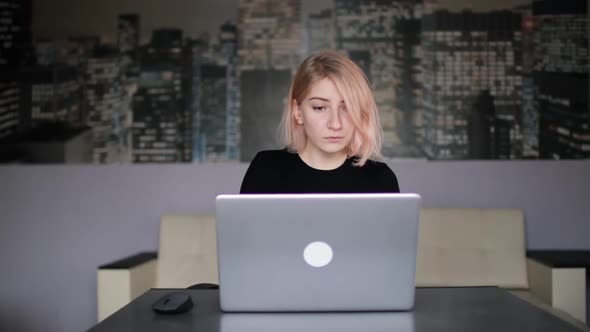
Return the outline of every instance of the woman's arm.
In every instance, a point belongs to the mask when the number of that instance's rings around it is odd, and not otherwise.
[[[265,185],[267,179],[265,175],[265,169],[263,157],[259,151],[256,155],[250,164],[243,179],[241,186],[240,193],[243,194],[260,193],[264,191]]]
[[[380,173],[380,182],[382,187],[380,191],[387,193],[399,193],[400,191],[398,180],[395,174],[387,164],[382,163],[382,169]]]

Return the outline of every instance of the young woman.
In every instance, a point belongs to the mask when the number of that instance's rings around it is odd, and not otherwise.
[[[353,61],[339,53],[330,51],[316,54],[306,59],[299,67],[291,84],[288,97],[288,104],[284,111],[280,127],[284,144],[287,149],[262,151],[257,154],[251,163],[242,182],[240,193],[392,193],[399,192],[398,180],[392,170],[384,163],[373,160],[381,158],[381,146],[382,132],[375,100],[367,78],[360,68]]]

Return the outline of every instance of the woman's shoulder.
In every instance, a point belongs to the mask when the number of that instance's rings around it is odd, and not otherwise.
[[[276,192],[281,186],[286,168],[285,166],[289,157],[289,152],[281,150],[265,150],[257,153],[251,162],[245,175],[240,189],[240,193],[271,193]]]
[[[374,188],[375,192],[387,192],[398,193],[400,192],[399,185],[397,177],[391,168],[384,162],[377,161],[373,160],[369,160],[360,168],[364,170],[365,176],[376,184]]]
[[[383,162],[370,159],[366,161],[364,165],[360,167],[362,170],[366,172],[374,175],[391,176],[391,175],[395,176],[391,168],[384,162]]]

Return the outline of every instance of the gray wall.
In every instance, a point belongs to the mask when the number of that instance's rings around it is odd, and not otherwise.
[[[237,192],[247,164],[222,164],[178,165],[45,166],[0,166],[0,329],[36,331],[82,331],[96,323],[96,266],[139,251],[157,249],[159,216],[166,213],[184,214],[213,212],[216,194]],[[590,248],[590,161],[494,161],[430,162],[418,160],[400,160],[389,163],[399,177],[402,191],[422,193],[424,207],[466,207],[523,208],[526,214],[528,248]]]

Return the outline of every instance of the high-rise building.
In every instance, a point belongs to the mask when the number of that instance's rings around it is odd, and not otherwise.
[[[331,9],[326,9],[318,13],[309,15],[306,23],[307,29],[306,27],[307,52],[311,54],[323,50],[334,49],[335,45],[334,17]]]
[[[128,115],[126,119],[125,128],[131,128],[132,114],[133,98],[138,89],[138,85],[140,70],[140,16],[136,14],[120,14],[117,19],[117,45],[121,60],[123,94],[123,104]],[[131,141],[131,129],[129,129],[125,137],[125,144],[129,147],[126,160],[132,162]]]
[[[193,116],[193,136],[193,160],[201,162],[230,161],[240,160],[240,116],[239,112],[240,104],[240,95],[238,75],[237,38],[236,26],[225,22],[221,27],[219,35],[211,39],[196,41],[192,47],[193,59],[193,83],[194,89]]]
[[[226,146],[227,124],[227,111],[226,98],[228,85],[227,82],[227,66],[205,65],[201,65],[200,123],[200,136],[201,136],[199,149],[202,154],[204,159],[211,162],[227,160]]]
[[[522,14],[522,74],[523,78],[522,93],[523,102],[522,103],[522,124],[523,146],[523,158],[531,159],[539,157],[539,113],[535,106],[535,98],[533,74],[534,58],[534,46],[533,42],[534,36],[534,20],[531,3],[514,8],[514,11]]]
[[[81,79],[77,68],[63,65],[52,65],[48,66],[39,66],[23,68],[20,73],[20,78],[23,84],[24,92],[24,96],[23,111],[30,112],[31,122],[32,126],[36,126],[36,124],[46,122],[59,122],[74,127],[80,127],[84,125],[81,110],[82,98]]]
[[[60,56],[64,59],[59,61],[71,66],[79,66],[83,71],[90,58],[94,57],[97,50],[100,50],[100,38],[97,36],[88,35],[86,36],[73,36],[68,39]]]
[[[136,14],[123,14],[118,16],[118,22],[117,26],[118,30],[118,48],[125,61],[132,63],[137,63],[139,54],[140,32],[140,17]]]
[[[334,7],[336,48],[347,52],[351,59],[359,64],[369,79],[373,87],[377,106],[379,110],[384,136],[382,152],[387,157],[394,157],[404,153],[403,143],[400,137],[400,130],[405,122],[403,113],[395,107],[396,92],[401,74],[397,73],[396,62],[396,26],[400,20],[421,19],[423,7],[420,1],[405,0],[397,1],[378,0],[374,1],[352,0],[335,0]]]
[[[142,163],[181,162],[181,151],[180,146],[181,134],[178,123],[183,108],[182,97],[180,86],[181,76],[174,68],[166,67],[156,68],[143,68],[140,76],[139,89],[133,99],[133,162]]]
[[[0,0],[0,140],[26,130],[29,125],[29,117],[27,112],[22,112],[23,95],[24,89],[18,78],[19,67],[32,61],[31,33],[32,13],[31,0]]]
[[[208,53],[208,41],[203,39],[188,39],[185,48],[187,55],[187,79],[191,83],[190,90],[192,97],[188,106],[192,115],[192,122],[191,126],[192,132],[192,140],[191,144],[192,150],[192,162],[207,162],[207,157],[206,138],[204,132],[204,128],[201,128],[202,123],[201,118],[201,83],[201,67],[202,63],[207,62],[206,58]]]
[[[541,158],[561,159],[590,157],[590,119],[588,85],[589,72],[588,11],[587,0],[574,0],[558,2],[541,0],[533,2],[534,28],[534,48],[535,52],[533,73],[537,106],[539,114],[539,153]]]
[[[230,24],[224,24],[221,28],[221,39],[222,58],[227,60],[227,64],[226,113],[226,140],[225,147],[227,160],[240,160],[240,145],[241,141],[240,132],[240,95],[238,45],[238,39],[237,26]]]
[[[162,29],[153,31],[151,43],[143,50],[141,70],[138,85],[138,92],[133,98],[133,161],[137,163],[168,162],[192,162],[192,134],[193,118],[191,105],[193,105],[192,96],[192,87],[186,83],[192,80],[193,74],[191,69],[192,61],[187,55],[183,39],[183,31],[176,29]]]
[[[63,123],[45,122],[23,133],[13,136],[6,140],[0,141],[0,161],[12,163],[30,163],[75,164],[92,162],[92,132],[89,128],[85,127],[74,128]]]
[[[31,28],[32,22],[32,7],[31,0],[0,0],[0,41],[0,70],[4,71],[9,68],[15,69],[22,63],[31,61],[32,51],[32,44],[31,46],[32,36]]]
[[[7,137],[14,135],[21,131],[26,127],[27,119],[21,118],[25,115],[21,111],[21,106],[23,91],[23,87],[14,76],[11,80],[4,76],[4,80],[0,80],[0,140]]]
[[[108,163],[125,161],[129,160],[128,121],[130,110],[126,100],[126,95],[122,82],[122,65],[118,51],[111,48],[101,48],[84,64],[84,103],[87,125],[91,127],[93,132],[93,163]]]
[[[36,64],[42,66],[49,66],[55,64],[59,62],[59,45],[55,42],[51,40],[35,40],[34,44],[36,59]]]
[[[490,150],[494,158],[522,158],[522,65],[521,48],[522,34],[521,30],[522,18],[520,14],[508,11],[491,12],[487,13],[437,11],[424,17],[422,34],[423,56],[423,100],[421,109],[423,126],[422,148],[427,158],[440,159],[462,159],[470,157],[469,150],[475,148],[469,144],[469,120],[484,117],[490,112],[486,109],[474,110],[474,105],[488,105],[475,102],[482,93],[489,91],[493,101],[494,120],[488,121],[490,127],[482,130],[489,130],[494,135],[508,135],[511,144],[494,145],[501,139],[477,140],[493,144]],[[494,123],[502,123],[502,130],[495,130]],[[486,114],[472,116],[473,111]],[[506,131],[506,123],[510,123],[510,130]],[[485,147],[476,150],[489,150]]]
[[[296,69],[301,59],[302,26],[301,19],[301,2],[297,0],[240,0],[238,11],[239,48],[238,52],[239,56],[240,70],[261,69]]]
[[[422,96],[422,57],[421,34],[421,20],[416,18],[402,19],[397,22],[395,32],[395,71],[396,75],[395,98],[395,114],[398,115],[397,134],[402,143],[399,149],[400,155],[407,157],[418,157],[422,155],[420,149],[422,134],[421,136],[422,126],[420,117],[420,112]]]
[[[484,90],[477,96],[468,115],[467,122],[468,148],[468,157],[471,159],[493,159],[493,149],[494,139],[492,129],[495,123],[495,112],[494,99],[489,90]]]

